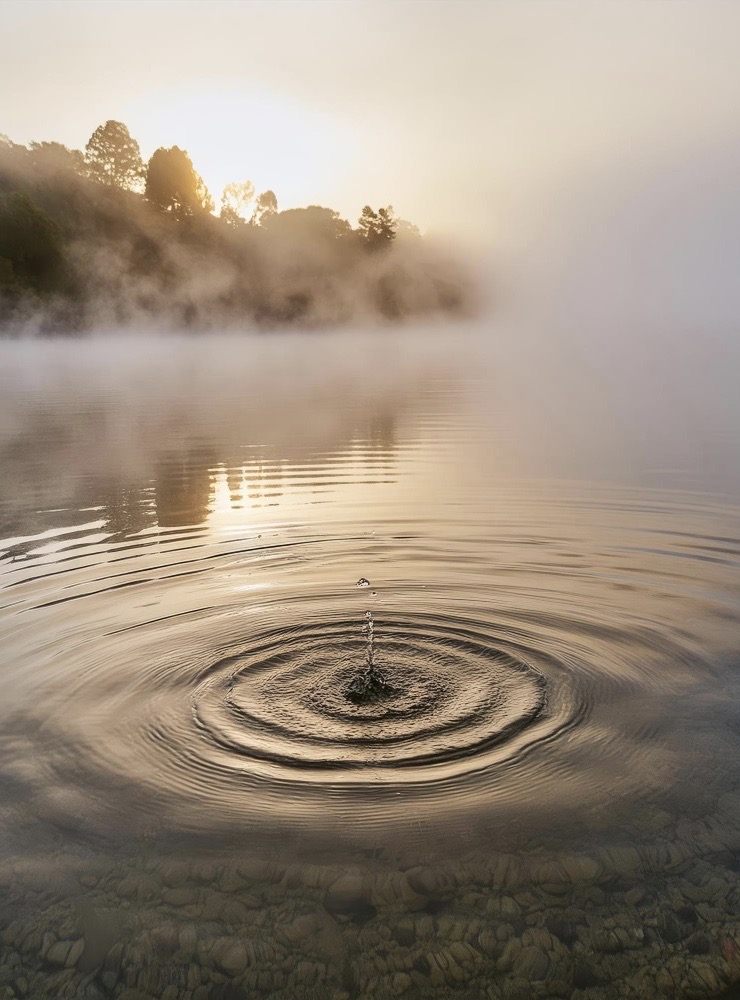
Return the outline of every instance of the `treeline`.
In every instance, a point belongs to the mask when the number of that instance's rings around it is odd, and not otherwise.
[[[470,287],[461,268],[443,249],[422,237],[415,226],[396,217],[392,207],[364,207],[355,227],[330,208],[318,206],[280,211],[274,191],[257,192],[250,180],[236,181],[225,187],[217,216],[213,199],[186,151],[176,146],[157,149],[145,165],[138,144],[122,122],[108,121],[94,131],[83,153],[54,142],[32,142],[27,148],[0,137],[0,331],[62,332],[136,326],[202,330],[298,323],[315,326],[378,318],[395,320],[437,312],[462,312],[470,306]]]

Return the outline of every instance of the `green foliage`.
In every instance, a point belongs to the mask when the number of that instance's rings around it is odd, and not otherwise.
[[[126,125],[117,121],[109,120],[94,131],[86,146],[86,159],[91,176],[100,182],[130,190],[138,189],[144,174],[144,168],[138,143],[132,138]]]
[[[210,213],[215,205],[201,177],[195,170],[188,154],[177,146],[169,148],[159,147],[152,156],[147,167],[145,195],[150,202],[180,219],[205,211]]]
[[[10,263],[10,272],[5,264],[3,282],[9,284],[11,279],[40,291],[51,291],[58,287],[64,275],[64,256],[59,228],[53,220],[26,194],[14,192],[0,202],[0,258]]]
[[[393,207],[389,205],[385,208],[379,208],[376,213],[370,206],[366,204],[358,221],[358,229],[368,248],[374,251],[387,248],[395,239],[398,223],[393,213]]]

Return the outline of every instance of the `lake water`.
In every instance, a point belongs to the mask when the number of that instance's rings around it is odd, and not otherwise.
[[[345,998],[714,997],[740,983],[740,458],[735,349],[706,343],[693,352],[637,338],[610,353],[587,339],[460,329],[340,336],[6,342],[0,346],[0,723],[2,988],[6,996],[197,1000]]]

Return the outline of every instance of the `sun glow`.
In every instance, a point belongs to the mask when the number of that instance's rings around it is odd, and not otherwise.
[[[274,92],[229,81],[205,82],[142,93],[128,103],[125,114],[140,142],[144,156],[148,157],[159,146],[177,145],[187,150],[198,172],[202,175],[218,206],[224,186],[233,181],[252,180],[258,193],[269,188],[276,192],[281,208],[320,202],[335,202],[343,196],[341,178],[351,173],[357,146],[353,134],[328,114],[309,109]]]

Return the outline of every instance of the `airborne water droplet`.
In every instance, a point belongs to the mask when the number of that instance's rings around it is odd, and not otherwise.
[[[358,588],[366,588],[370,586],[370,582],[366,578],[362,577],[357,581],[356,586]]]
[[[356,704],[371,704],[383,698],[389,697],[395,693],[395,689],[389,684],[384,675],[376,666],[374,658],[374,624],[373,613],[367,609],[364,616],[365,622],[362,626],[362,632],[366,637],[366,659],[364,667],[355,676],[346,692],[346,698]]]

